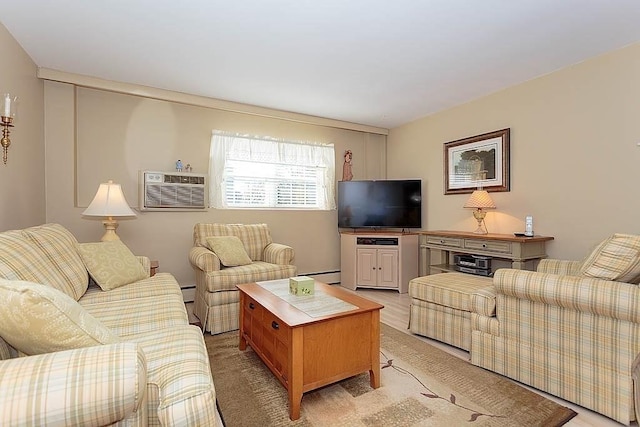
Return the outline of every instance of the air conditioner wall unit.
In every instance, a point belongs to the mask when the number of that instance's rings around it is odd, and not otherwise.
[[[208,202],[208,177],[204,174],[173,172],[139,171],[139,211],[183,211],[206,210]]]

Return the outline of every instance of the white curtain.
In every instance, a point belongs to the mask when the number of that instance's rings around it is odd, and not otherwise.
[[[224,197],[225,181],[225,168],[227,160],[237,160],[254,162],[296,166],[309,166],[323,172],[319,184],[323,190],[316,209],[329,210],[335,209],[335,152],[332,144],[324,144],[311,142],[289,141],[267,137],[254,136],[214,130],[212,134],[210,153],[210,205],[215,208],[228,208]]]

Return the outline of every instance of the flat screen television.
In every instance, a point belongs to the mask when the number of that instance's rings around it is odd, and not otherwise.
[[[355,181],[338,181],[338,228],[421,228],[422,209],[421,180],[417,179],[409,180],[377,180]]]

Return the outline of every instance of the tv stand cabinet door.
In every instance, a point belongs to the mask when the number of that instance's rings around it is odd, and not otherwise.
[[[377,286],[378,267],[377,258],[377,250],[373,249],[357,248],[357,271],[356,286],[362,286],[373,287]]]
[[[377,286],[385,288],[398,288],[398,249],[378,249],[377,258],[378,275],[377,280]]]

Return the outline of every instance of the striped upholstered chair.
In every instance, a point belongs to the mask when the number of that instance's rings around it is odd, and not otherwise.
[[[215,334],[238,329],[239,313],[239,292],[235,285],[260,281],[282,279],[295,276],[298,269],[293,265],[294,251],[291,247],[273,242],[267,224],[215,224],[199,223],[194,226],[193,240],[194,244],[189,253],[189,259],[195,273],[196,291],[194,306],[194,314],[200,319],[204,330]]]
[[[484,289],[482,295],[473,294],[471,298],[471,359],[472,363],[596,411],[627,425],[636,418],[640,410],[637,405],[640,400],[640,266],[640,235],[614,234],[603,242],[581,261],[572,261],[548,259],[542,260],[535,271],[504,269],[496,270],[491,288]],[[488,294],[495,295],[495,314],[483,308]]]

